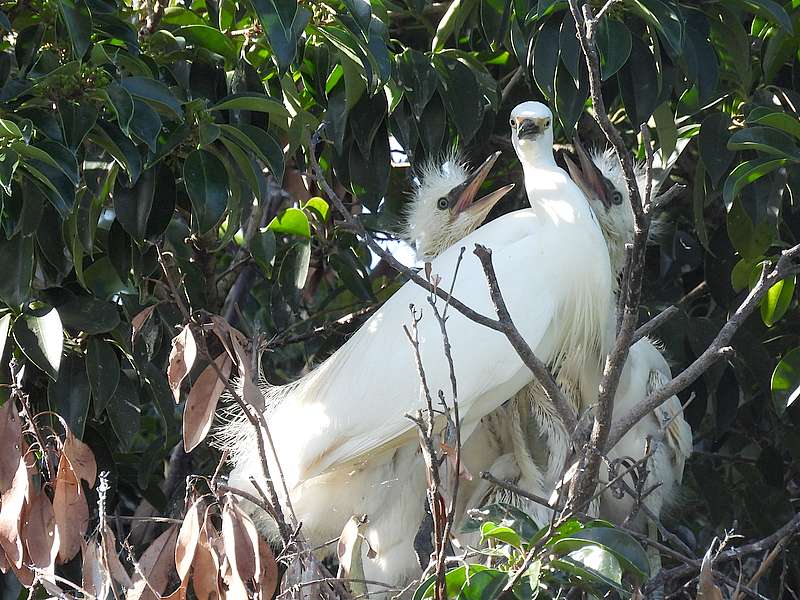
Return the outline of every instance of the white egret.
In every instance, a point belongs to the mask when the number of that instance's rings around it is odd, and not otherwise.
[[[401,326],[410,320],[409,305],[424,309],[428,292],[410,281],[393,295],[338,351],[302,379],[284,386],[269,386],[265,391],[266,415],[292,502],[307,539],[316,544],[337,536],[352,514],[367,514],[374,528],[365,534],[378,558],[365,560],[364,569],[366,577],[396,583],[406,576],[402,559],[392,562],[392,548],[383,547],[382,536],[394,541],[409,534],[407,521],[382,514],[390,496],[402,494],[421,511],[423,494],[414,477],[423,478],[422,469],[400,469],[400,463],[416,455],[416,431],[405,415],[424,407],[415,362]],[[585,374],[597,372],[608,345],[606,319],[612,303],[612,279],[605,242],[585,195],[554,161],[551,110],[539,103],[527,101],[512,111],[512,140],[523,167],[530,208],[509,213],[467,235],[462,241],[469,248],[478,243],[491,248],[498,282],[516,326],[538,357],[554,367],[559,377],[582,385]],[[462,434],[466,440],[482,419],[533,378],[503,334],[482,326],[451,309],[448,326],[459,393]],[[495,313],[479,261],[466,257],[453,283],[459,248],[450,247],[432,261],[432,271],[441,277],[442,290],[454,285],[454,296],[484,315]],[[234,465],[230,485],[252,491],[250,476],[260,481],[262,473],[252,431],[240,417],[219,432],[218,443],[230,450]],[[443,355],[439,324],[429,316],[419,323],[420,353],[431,389],[449,389],[449,370]],[[392,488],[379,482],[400,478]],[[278,473],[274,460],[269,458],[271,473]]]

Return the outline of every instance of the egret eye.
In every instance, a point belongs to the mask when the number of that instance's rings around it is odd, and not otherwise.
[[[442,210],[448,209],[449,203],[447,199],[448,198],[442,197],[438,199],[437,203],[437,207]]]
[[[622,195],[618,190],[614,190],[611,194],[611,200],[612,204],[616,205],[620,205],[622,203],[623,199]]]
[[[512,117],[509,122],[511,128],[514,129],[516,126],[516,122]]]
[[[546,127],[550,127],[550,119],[546,119],[544,123],[545,128]]]

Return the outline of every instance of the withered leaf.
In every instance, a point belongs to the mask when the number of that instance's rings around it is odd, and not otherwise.
[[[132,332],[131,339],[131,343],[135,342],[136,337],[153,312],[157,305],[152,305],[147,307],[137,314],[131,319]]]
[[[114,533],[106,523],[102,533],[103,549],[107,565],[111,575],[112,579],[127,589],[132,588],[132,583],[130,578],[120,561],[116,549],[116,541]]]
[[[363,537],[360,530],[366,523],[365,519],[355,516],[351,516],[342,531],[337,546],[337,555],[339,559],[339,577],[347,577],[360,580],[364,579],[362,548]],[[359,595],[367,591],[362,582],[357,583],[353,582],[350,587],[354,595]]]
[[[188,323],[172,340],[172,345],[169,357],[167,373],[168,382],[173,394],[176,404],[180,402],[180,387],[183,380],[191,370],[197,355],[197,350],[195,338]]]
[[[24,552],[22,538],[20,534],[21,518],[28,489],[28,476],[26,464],[22,457],[17,457],[17,468],[12,481],[11,487],[3,493],[0,502],[0,546],[5,551],[6,559],[11,566],[18,569],[22,567],[23,556]]]
[[[43,490],[37,489],[30,494],[30,502],[24,515],[22,531],[30,563],[38,568],[50,573],[54,572],[55,562],[60,543],[56,531],[55,513],[51,502]]]
[[[260,570],[258,552],[258,535],[254,524],[250,518],[237,506],[233,500],[228,499],[223,510],[222,521],[222,528],[225,553],[231,563],[232,569],[242,581],[252,581]]]
[[[55,487],[53,506],[55,516],[56,528],[59,538],[59,544],[57,559],[60,564],[72,559],[80,549],[89,519],[89,512],[86,496],[81,486],[80,479],[73,469],[72,465],[63,452],[59,464]]]
[[[63,448],[63,454],[69,462],[73,471],[78,478],[87,482],[90,488],[94,486],[96,480],[97,468],[94,455],[89,446],[85,444],[74,436],[71,431],[67,430]]]
[[[172,525],[158,537],[152,543],[142,555],[138,562],[139,567],[133,579],[133,584],[127,595],[125,600],[158,600],[152,590],[162,595],[173,571],[175,546],[177,538],[178,530],[176,525]]]
[[[258,578],[258,585],[260,598],[267,600],[273,597],[278,584],[278,566],[274,555],[271,549],[264,539],[259,538],[260,568],[260,572]]]
[[[199,539],[200,533],[200,520],[201,500],[199,499],[193,502],[187,511],[179,531],[175,551],[175,562],[177,573],[182,581],[187,577],[192,563]]]
[[[82,588],[97,598],[106,598],[110,590],[111,582],[110,574],[103,560],[101,546],[97,539],[93,536],[88,542],[82,541]]]
[[[206,515],[199,533],[198,541],[192,565],[193,569],[192,585],[198,600],[218,600],[221,596],[219,578],[221,569],[219,557],[211,542],[212,538],[216,539],[218,534]]]
[[[218,401],[231,371],[232,361],[226,353],[222,353],[213,361],[225,379],[221,379],[213,365],[209,365],[196,380],[189,393],[184,410],[183,421],[183,427],[184,447],[186,452],[190,452],[205,439],[210,430]]]
[[[715,544],[714,541],[706,552],[702,561],[698,584],[698,591],[697,600],[723,600],[723,595],[720,589],[714,582],[713,569],[713,562],[714,558],[713,551]]]
[[[21,422],[15,406],[13,400],[8,400],[0,409],[0,495],[10,488],[18,467],[21,450],[20,442],[21,438]]]

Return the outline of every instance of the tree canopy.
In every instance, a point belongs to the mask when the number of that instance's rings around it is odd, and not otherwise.
[[[487,185],[520,181],[521,171],[509,142],[508,114],[518,102],[536,98],[554,109],[557,148],[568,147],[577,132],[586,146],[604,146],[605,138],[592,118],[588,72],[568,3],[557,0],[341,0],[146,0],[0,0],[0,403],[0,551],[8,598],[16,594],[12,573],[29,586],[34,573],[13,565],[28,539],[18,522],[8,534],[9,512],[24,505],[15,481],[22,448],[28,458],[27,514],[48,504],[57,524],[84,514],[85,526],[63,535],[56,572],[79,585],[81,564],[94,546],[80,543],[108,520],[119,539],[132,533],[136,555],[161,532],[132,520],[133,515],[182,518],[188,475],[209,481],[221,458],[204,440],[221,388],[216,369],[231,372],[231,361],[209,364],[238,342],[227,322],[264,353],[260,366],[273,384],[289,381],[329,354],[405,281],[348,228],[310,173],[312,151],[338,196],[379,241],[395,238],[417,167],[457,149],[475,163],[497,149],[504,151]],[[659,209],[647,254],[640,322],[676,303],[678,313],[655,332],[676,372],[699,356],[781,250],[800,242],[800,6],[791,0],[589,2],[594,11],[603,10],[596,36],[604,103],[629,148],[644,161],[643,123],[654,140],[656,167],[674,162],[669,179],[687,190]],[[755,314],[736,333],[729,352],[680,395],[696,444],[670,524],[698,562],[717,536],[732,528],[747,540],[762,540],[793,519],[800,492],[800,332],[793,274],[772,286]],[[749,585],[767,597],[800,594],[800,563],[795,543]],[[517,186],[489,218],[525,205],[524,186]],[[625,565],[625,547],[609,543]],[[233,505],[221,517],[238,523]],[[739,566],[726,564],[719,568],[732,575]],[[104,482],[98,506],[97,472]]]

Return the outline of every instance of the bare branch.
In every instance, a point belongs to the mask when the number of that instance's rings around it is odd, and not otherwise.
[[[630,344],[634,344],[641,339],[649,335],[654,331],[677,315],[679,311],[678,307],[674,305],[671,305],[640,326],[634,333]]]

